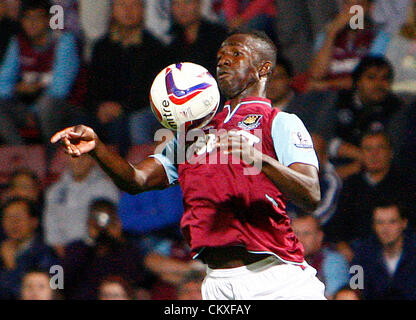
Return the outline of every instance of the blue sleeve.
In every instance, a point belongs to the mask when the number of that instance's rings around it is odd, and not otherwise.
[[[283,112],[279,112],[273,120],[271,131],[275,151],[279,162],[285,166],[289,166],[294,163],[302,163],[312,165],[319,169],[319,163],[313,145],[312,138],[300,118],[294,114]]]
[[[348,284],[350,274],[349,273],[349,265],[347,261],[341,254],[334,252],[329,252],[325,260],[322,267],[324,275],[325,281],[325,293],[330,296],[334,295],[338,289]]]
[[[19,47],[17,39],[13,38],[10,42],[0,67],[0,99],[12,98],[16,84],[18,79],[19,73]]]
[[[178,181],[178,175],[177,168],[175,164],[176,153],[177,149],[177,140],[178,139],[174,138],[170,141],[169,141],[162,152],[162,153],[151,155],[150,157],[156,158],[163,166],[165,170],[170,185],[176,184]]]
[[[55,55],[53,70],[52,80],[47,90],[47,94],[55,98],[66,98],[68,95],[77,76],[80,65],[80,60],[75,37],[70,33],[64,33],[59,39]]]
[[[374,40],[370,49],[370,55],[377,56],[384,56],[386,53],[391,39],[391,35],[388,33],[384,31],[380,31]]]

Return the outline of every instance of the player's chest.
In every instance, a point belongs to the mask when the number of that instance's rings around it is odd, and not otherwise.
[[[268,129],[268,114],[261,110],[254,108],[245,108],[237,107],[232,110],[227,105],[220,113],[216,115],[213,119],[207,126],[203,128],[204,131],[208,131],[214,129],[218,130],[223,129],[228,131],[231,130],[240,130],[251,131],[256,129],[263,130]]]

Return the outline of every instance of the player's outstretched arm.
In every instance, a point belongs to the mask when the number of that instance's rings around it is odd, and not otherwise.
[[[91,155],[119,188],[131,194],[136,194],[145,191],[164,188],[168,186],[168,180],[163,166],[159,161],[154,158],[148,158],[135,165],[131,164],[116,153],[109,150],[101,141],[93,130],[89,127],[82,125],[67,128],[55,134],[51,139],[52,143],[60,142],[63,146],[66,153],[73,157],[78,157],[83,154],[87,154]]]
[[[318,171],[314,166],[300,163],[293,163],[288,168],[275,159],[262,153],[261,151],[256,149],[248,140],[243,138],[236,132],[230,131],[221,136],[217,145],[223,150],[227,150],[226,153],[230,153],[241,158],[241,159],[249,164],[253,164],[257,166],[260,164],[262,172],[266,174],[271,181],[277,186],[284,196],[291,200],[297,206],[308,212],[314,211],[318,206],[320,199],[320,189]]]

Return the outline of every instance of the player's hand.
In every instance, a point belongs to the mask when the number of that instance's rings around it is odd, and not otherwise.
[[[82,125],[70,127],[56,133],[51,139],[51,143],[55,143],[59,142],[63,145],[65,152],[73,157],[78,157],[95,149],[98,139],[96,133],[89,127]]]
[[[254,165],[262,162],[262,152],[254,147],[254,144],[259,143],[260,139],[246,131],[242,130],[231,130],[219,136],[217,140],[217,147],[221,150],[223,150],[225,154],[230,154],[238,158],[246,163],[250,165]]]

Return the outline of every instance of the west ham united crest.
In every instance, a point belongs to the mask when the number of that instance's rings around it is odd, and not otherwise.
[[[251,130],[256,128],[260,125],[260,121],[263,116],[264,115],[256,114],[249,114],[251,115],[247,115],[243,120],[238,123],[238,127],[245,130]]]

